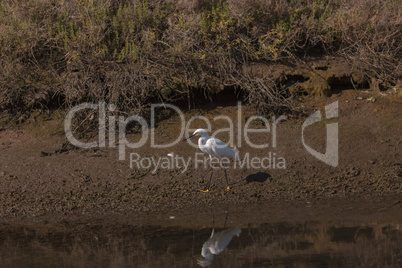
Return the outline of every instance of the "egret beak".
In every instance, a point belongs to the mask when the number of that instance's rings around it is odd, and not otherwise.
[[[199,133],[195,133],[191,135],[183,140],[183,141],[187,141],[186,140],[191,138],[197,135]]]

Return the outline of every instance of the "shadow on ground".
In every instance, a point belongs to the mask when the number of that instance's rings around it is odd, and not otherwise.
[[[271,178],[271,175],[265,172],[257,172],[259,173],[252,174],[247,176],[245,179],[247,182],[248,183],[258,182],[262,183],[266,181],[269,178]]]

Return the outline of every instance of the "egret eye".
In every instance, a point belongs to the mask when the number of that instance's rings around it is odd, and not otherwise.
[[[198,132],[197,132],[192,135],[198,135]]]

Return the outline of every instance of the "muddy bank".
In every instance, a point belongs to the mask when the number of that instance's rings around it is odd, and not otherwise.
[[[4,126],[0,132],[0,258],[3,265],[52,267],[56,266],[117,267],[195,267],[200,259],[201,249],[211,235],[212,227],[218,233],[232,227],[241,228],[241,235],[234,238],[223,252],[213,258],[212,265],[222,267],[281,265],[287,267],[302,264],[311,267],[331,266],[336,267],[399,266],[401,259],[402,185],[401,136],[402,100],[396,95],[367,91],[341,91],[325,99],[306,99],[300,107],[308,115],[317,110],[324,111],[326,105],[338,102],[338,117],[311,125],[304,130],[304,146],[302,139],[302,127],[307,117],[284,116],[288,118],[274,125],[279,116],[267,120],[271,131],[266,133],[249,133],[249,140],[254,144],[268,144],[267,148],[259,149],[248,144],[244,136],[234,138],[240,150],[240,162],[227,164],[230,190],[226,191],[226,184],[223,171],[215,167],[210,193],[199,192],[209,181],[209,162],[200,161],[205,157],[185,141],[168,148],[154,149],[149,138],[144,146],[136,149],[126,148],[123,156],[117,147],[78,149],[66,143],[62,119],[32,120],[19,128]],[[242,127],[255,113],[255,107],[234,105],[210,106],[185,113],[186,121],[195,116],[204,116],[213,123],[212,131],[230,127],[227,120],[213,120],[218,116],[226,116],[234,121],[233,128]],[[317,159],[306,149],[306,145],[323,154],[326,149],[326,125],[338,123],[339,152],[338,165],[334,167]],[[180,118],[171,114],[158,121],[154,131],[156,144],[165,144],[174,141],[180,131]],[[188,159],[175,165],[161,165],[151,159],[173,159],[167,154],[173,154],[175,159]],[[141,133],[127,132],[127,140],[133,143],[141,139]],[[227,131],[216,135],[226,142],[231,142]],[[191,128],[205,127],[205,122],[194,120]],[[264,128],[259,120],[250,123],[251,128]],[[87,142],[97,141],[99,137],[95,134]]]
[[[301,143],[301,127],[305,118],[289,118],[277,125],[276,147],[272,147],[273,139],[272,133],[254,133],[249,135],[254,144],[270,144],[266,149],[255,149],[242,140],[240,150],[243,166],[229,167],[228,172],[231,190],[225,192],[226,184],[222,170],[215,169],[210,193],[198,192],[207,184],[209,177],[208,165],[195,167],[195,154],[200,152],[183,141],[168,149],[152,149],[149,141],[142,147],[134,150],[127,147],[125,160],[119,160],[118,148],[77,149],[72,147],[62,153],[58,151],[66,140],[62,130],[62,121],[51,120],[34,126],[34,132],[23,129],[6,129],[1,131],[0,178],[0,215],[4,218],[21,218],[44,217],[48,215],[94,215],[98,213],[127,212],[137,213],[144,212],[178,211],[194,207],[208,207],[218,204],[242,205],[251,203],[265,204],[275,200],[293,200],[312,201],[330,198],[361,198],[371,200],[386,196],[400,196],[402,191],[401,140],[401,98],[394,95],[384,96],[373,92],[345,91],[325,99],[315,99],[303,104],[307,112],[325,108],[325,104],[339,101],[339,116],[337,120],[339,127],[339,166],[331,167],[312,156]],[[130,162],[130,153],[137,155],[139,159],[164,157],[171,152],[190,161],[187,168],[178,166],[155,169],[154,164],[145,169]],[[174,115],[160,122],[155,130],[156,144],[166,144],[176,139],[179,129],[178,120]],[[325,152],[326,124],[320,123],[311,126],[304,132],[306,144],[315,150]],[[218,106],[203,110],[193,110],[186,113],[186,120],[194,116],[202,115],[211,120],[218,115],[225,115],[234,119],[239,116],[238,107],[229,105],[222,107]],[[247,153],[249,158],[266,158],[264,168],[247,167],[244,163]],[[253,107],[242,106],[240,122],[244,123],[246,119],[255,114]],[[212,131],[229,127],[226,120],[215,120]],[[133,142],[140,140],[141,134],[128,134],[127,139]],[[52,134],[43,134],[39,129],[56,128]],[[195,120],[192,128],[205,127],[203,122]],[[229,140],[227,133],[223,132],[216,136],[225,141]],[[250,127],[262,127],[257,120]]]

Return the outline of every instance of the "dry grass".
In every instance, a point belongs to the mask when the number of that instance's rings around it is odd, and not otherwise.
[[[246,1],[232,0],[222,1],[198,0],[165,1],[161,0],[131,1],[103,0],[99,1],[83,0],[70,1],[52,0],[29,1],[23,0],[4,0],[0,4],[0,108],[12,111],[29,111],[35,108],[63,107],[67,108],[77,103],[105,101],[117,105],[120,111],[133,110],[142,111],[150,101],[172,101],[185,100],[191,108],[192,89],[202,90],[207,97],[228,85],[236,85],[244,90],[250,102],[261,99],[277,109],[291,109],[290,98],[286,88],[275,88],[243,73],[242,65],[252,62],[266,62],[301,59],[306,55],[342,55],[381,87],[391,87],[396,85],[400,79],[402,11],[400,1],[390,0],[345,0],[270,1],[250,0]]]

